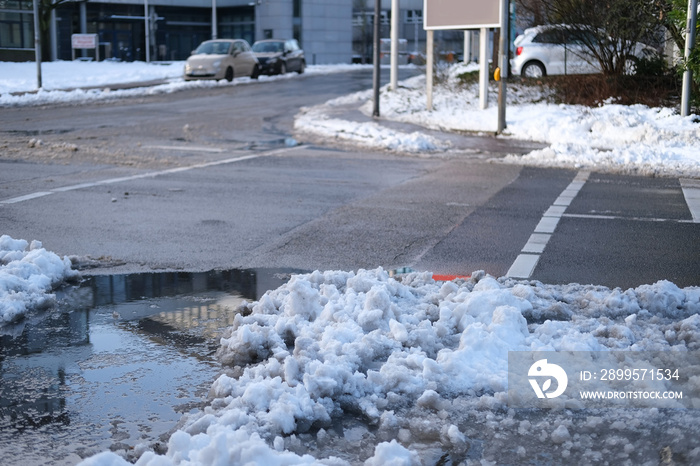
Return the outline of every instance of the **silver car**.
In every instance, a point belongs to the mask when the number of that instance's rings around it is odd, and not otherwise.
[[[218,39],[202,42],[187,60],[185,65],[184,80],[211,79],[232,81],[234,78],[248,76],[256,80],[260,73],[259,63],[249,44],[244,39]]]
[[[571,29],[564,25],[549,25],[526,29],[523,34],[517,37],[514,42],[515,48],[515,57],[511,62],[511,74],[532,78],[537,78],[548,75],[601,73],[601,68],[598,61],[580,39],[580,31],[573,33]],[[651,56],[655,53],[652,48],[640,43],[636,43],[632,51],[635,58],[642,58]],[[633,57],[625,65],[625,71],[630,74],[634,73],[635,63]],[[592,37],[588,42],[596,42]]]

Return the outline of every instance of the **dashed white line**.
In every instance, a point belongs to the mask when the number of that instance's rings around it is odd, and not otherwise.
[[[525,246],[522,250],[523,253],[536,253],[541,254],[544,250],[544,249],[552,235],[550,234],[533,233],[530,237],[528,241]]]
[[[694,223],[700,223],[700,180],[692,179],[680,179],[680,184]]]
[[[529,278],[532,274],[540,258],[540,254],[519,254],[509,270],[507,276],[513,278]]]
[[[536,267],[541,255],[567,208],[584,185],[590,174],[588,171],[581,171],[547,210],[542,217],[528,241],[509,269],[506,275],[508,277],[525,279],[530,278]]]
[[[543,217],[535,228],[535,233],[545,233],[552,234],[556,228],[561,217]]]

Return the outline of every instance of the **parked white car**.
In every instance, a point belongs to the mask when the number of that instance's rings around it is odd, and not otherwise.
[[[186,61],[184,73],[184,80],[212,79],[232,81],[235,77],[248,76],[256,80],[260,72],[258,60],[247,42],[241,39],[219,39],[202,42]]]
[[[590,51],[576,35],[581,32],[574,33],[564,25],[549,25],[526,29],[523,34],[517,37],[514,42],[515,48],[515,57],[511,62],[511,74],[532,78],[537,78],[548,75],[601,73],[600,64]],[[640,58],[649,56],[655,52],[652,48],[643,44],[636,44],[633,53],[635,57]],[[631,73],[634,68],[634,63],[632,59],[626,66]]]

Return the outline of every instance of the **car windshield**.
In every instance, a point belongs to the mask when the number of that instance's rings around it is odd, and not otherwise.
[[[259,42],[254,44],[252,48],[254,52],[259,53],[271,53],[282,52],[284,49],[284,42]]]
[[[213,54],[220,55],[227,54],[231,44],[230,42],[219,41],[217,42],[204,42],[195,50],[194,54]]]

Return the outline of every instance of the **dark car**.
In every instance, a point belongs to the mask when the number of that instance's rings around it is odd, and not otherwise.
[[[261,74],[273,75],[278,74],[284,74],[290,71],[295,71],[300,74],[304,72],[306,65],[304,52],[299,46],[295,39],[267,39],[258,41],[253,44],[252,49],[258,59]]]

